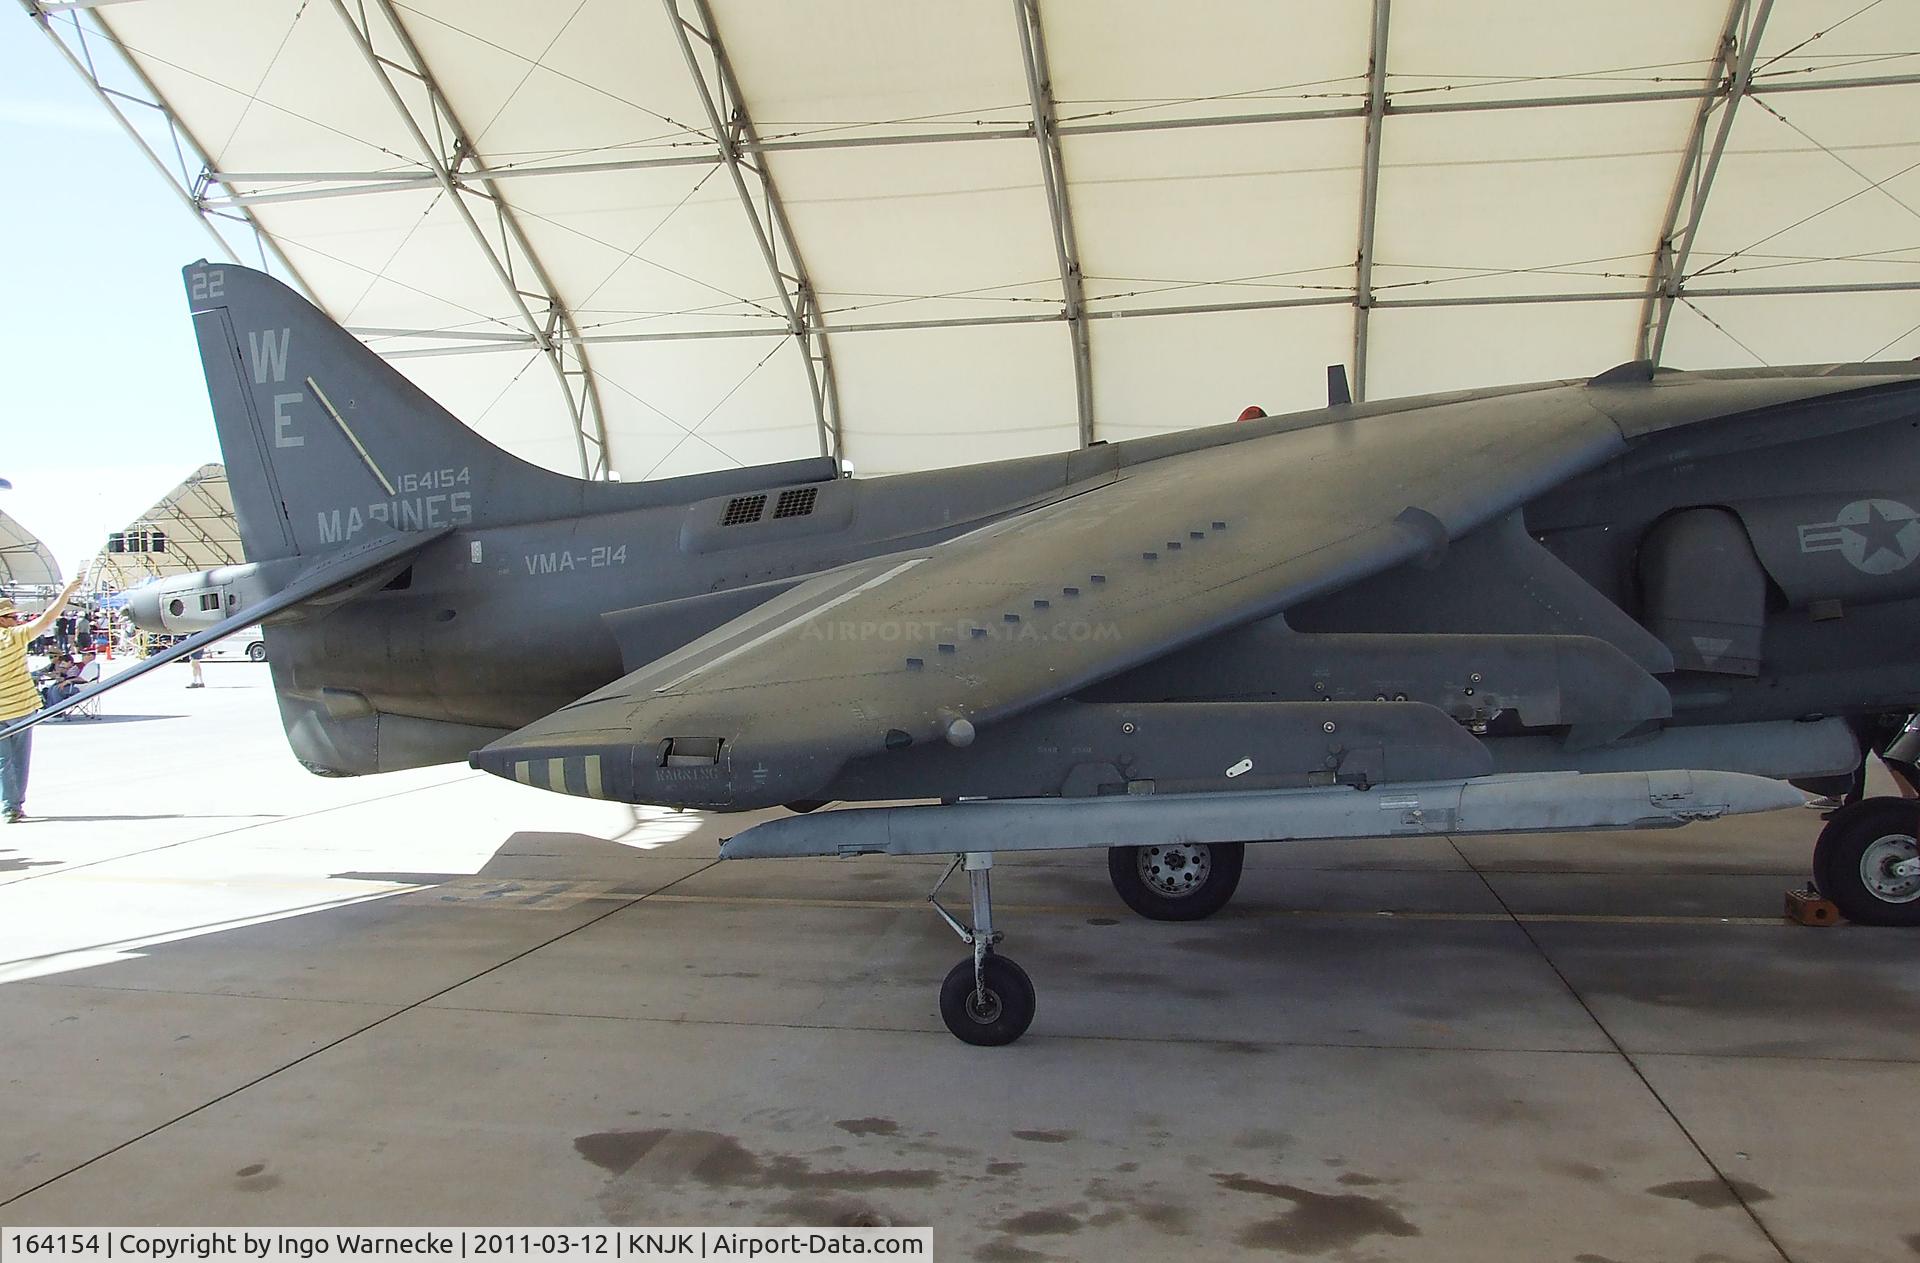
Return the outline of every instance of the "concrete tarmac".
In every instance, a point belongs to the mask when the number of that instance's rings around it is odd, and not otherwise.
[[[1818,816],[1799,810],[1660,833],[1256,846],[1235,904],[1204,924],[1149,924],[1118,903],[1097,852],[1016,856],[996,874],[996,919],[1040,992],[1033,1030],[1005,1050],[961,1046],[939,1022],[935,987],[965,950],[922,901],[942,864],[924,860],[715,862],[717,841],[746,822],[568,800],[452,766],[350,781],[310,777],[286,753],[263,666],[209,662],[203,691],[170,667],[109,696],[101,721],[54,722],[38,731],[27,824],[0,828],[0,1224],[932,1225],[937,1259],[1229,1259],[1891,1262],[1919,1257],[1920,934],[1781,920],[1783,890],[1805,880]]]

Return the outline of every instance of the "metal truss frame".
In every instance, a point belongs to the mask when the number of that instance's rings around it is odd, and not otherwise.
[[[411,167],[370,171],[212,171],[209,177],[229,189],[224,195],[202,199],[207,208],[221,208],[413,190],[437,182],[434,172]],[[1383,112],[1397,116],[1459,114],[1701,100],[1698,88],[1663,88],[1621,92],[1478,100],[1420,100],[1387,104]],[[735,148],[740,155],[1036,139],[1035,126],[1026,126],[880,135],[739,140]],[[1054,136],[1066,137],[1368,118],[1367,105],[1186,118],[1054,124]],[[520,165],[454,172],[456,181],[464,185],[489,185],[520,179],[712,165],[724,160],[716,153],[676,153],[654,156],[581,162]],[[1750,84],[1745,94],[1751,97],[1920,85],[1920,73],[1815,80],[1784,79]],[[237,190],[240,185],[292,185],[298,188]],[[1709,98],[1724,94],[1724,83],[1708,88]]]
[[[1755,60],[1774,0],[1731,0],[1707,88],[1702,94],[1655,246],[1636,337],[1635,358],[1659,364],[1696,236],[1741,101],[1751,91]],[[1720,115],[1710,149],[1705,142],[1716,109]]]
[[[1364,402],[1367,397],[1370,315],[1375,299],[1372,287],[1382,133],[1387,104],[1385,86],[1387,71],[1390,0],[1374,0],[1371,23],[1368,90],[1354,306],[1352,401]]]
[[[1644,290],[1630,290],[1374,299],[1371,305],[1375,311],[1628,302],[1645,302]],[[1355,305],[1357,292],[1342,291],[1301,296],[1213,303],[1086,310],[1083,320],[1127,319]],[[348,331],[362,337],[408,338],[447,344],[383,352],[389,360],[524,349],[525,340],[502,340],[499,335],[480,336],[461,330],[423,331],[398,328],[354,327]],[[1677,298],[1715,299],[1920,291],[1920,280],[1839,284],[1681,287]],[[1066,319],[1060,312],[924,320],[835,324],[836,336],[859,333],[1061,323]],[[583,340],[589,345],[788,337],[786,329],[751,328],[591,334]]]
[[[119,124],[178,199],[202,224],[222,260],[239,264],[243,253],[226,234],[236,228],[246,233],[263,269],[276,270],[310,298],[312,292],[272,235],[264,230],[245,207],[231,201],[235,191],[210,175],[212,164],[202,146],[104,26],[98,27],[93,41],[79,11],[93,7],[92,3],[20,1],[21,7]],[[137,124],[129,108],[147,110],[166,127],[172,162]],[[113,72],[109,75],[95,49],[96,43],[112,50]],[[210,185],[226,195],[218,204],[205,196]],[[124,78],[126,86],[115,86],[108,78]]]
[[[510,298],[521,322],[553,372],[568,409],[582,478],[606,478],[610,472],[607,434],[598,388],[577,323],[532,248],[510,207],[496,192],[464,186],[455,176],[463,170],[484,176],[485,166],[389,0],[359,0],[358,18],[345,0],[330,2],[415,143],[423,159]],[[431,116],[423,126],[394,82],[394,73],[406,76],[424,91]],[[368,8],[379,11],[403,60],[395,61],[376,50]],[[482,227],[466,197],[479,197],[491,203],[498,240]]]
[[[1062,316],[1068,326],[1075,383],[1079,443],[1083,448],[1093,444],[1095,424],[1089,331],[1085,316],[1083,279],[1059,138],[1051,78],[1038,0],[1013,0],[1019,26],[1024,67],[1049,212],[1050,226],[1059,270],[1064,304]]]
[[[821,456],[844,456],[837,385],[823,318],[814,289],[796,245],[787,213],[763,157],[756,151],[759,141],[707,0],[690,0],[694,21],[682,12],[680,0],[662,0],[706,113],[720,161],[726,167],[774,284],[787,324],[786,333],[795,339],[804,359]],[[712,70],[702,65],[694,41],[705,44]],[[749,184],[749,175],[758,187],[758,199]]]

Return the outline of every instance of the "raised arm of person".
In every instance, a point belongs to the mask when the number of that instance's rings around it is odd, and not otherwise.
[[[85,575],[73,577],[40,615],[23,626],[29,641],[44,634],[53,627],[61,612],[82,584]]]

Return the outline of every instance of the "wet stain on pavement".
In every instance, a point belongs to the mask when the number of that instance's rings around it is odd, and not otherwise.
[[[1290,1201],[1293,1208],[1281,1215],[1249,1224],[1237,1237],[1248,1248],[1282,1250],[1298,1253],[1324,1252],[1346,1248],[1370,1236],[1415,1237],[1421,1233],[1384,1199],[1357,1194],[1328,1194],[1289,1184],[1265,1181],[1236,1173],[1215,1173],[1213,1177],[1220,1186],[1234,1191]]]
[[[1920,1233],[1906,1235],[1902,1240],[1914,1254],[1920,1255]]]
[[[1233,1137],[1232,1142],[1237,1148],[1263,1150],[1273,1152],[1283,1151],[1291,1145],[1292,1137],[1285,1132],[1263,1128],[1257,1128],[1240,1132]]]
[[[237,1191],[255,1193],[271,1191],[282,1183],[280,1176],[266,1172],[266,1163],[253,1163],[238,1169],[235,1173],[234,1186]]]
[[[576,1138],[573,1146],[582,1157],[614,1175],[623,1175],[641,1166],[658,1182],[671,1183],[690,1179],[711,1188],[749,1188],[782,1189],[795,1192],[849,1192],[879,1189],[926,1189],[941,1183],[941,1173],[928,1169],[813,1171],[807,1161],[792,1155],[759,1156],[746,1149],[733,1137],[713,1132],[671,1129],[648,1129],[636,1131],[599,1133]]]
[[[1025,1163],[1014,1161],[997,1161],[988,1163],[984,1169],[988,1175],[1000,1176],[1012,1174],[1024,1168]]]
[[[1191,1213],[1186,1207],[1171,1203],[1153,1202],[1143,1202],[1135,1206],[1135,1213],[1145,1223],[1159,1231],[1171,1235],[1185,1235],[1191,1228]]]
[[[1084,1225],[1078,1217],[1058,1209],[1042,1209],[1026,1212],[1009,1218],[1001,1223],[1001,1231],[1011,1234],[1026,1235],[1060,1235],[1078,1232]]]
[[[1101,927],[1117,925],[1119,923],[1116,918],[1102,917],[1087,918],[1086,925]]]
[[[1722,1209],[1744,1203],[1751,1204],[1772,1199],[1772,1194],[1760,1186],[1744,1181],[1711,1180],[1704,1180],[1671,1182],[1649,1187],[1646,1191],[1653,1195],[1687,1202],[1705,1209]]]
[[[1578,1161],[1548,1163],[1548,1169],[1589,1183],[1605,1183],[1608,1179],[1607,1173],[1601,1168],[1592,1164]]]
[[[974,1258],[984,1263],[1040,1263],[1049,1257],[1006,1240],[999,1240],[980,1247],[974,1251]]]
[[[1349,1172],[1341,1173],[1336,1182],[1342,1185],[1354,1187],[1366,1187],[1379,1185],[1384,1182],[1378,1178],[1358,1172]]]
[[[857,1136],[879,1135],[890,1136],[899,1132],[898,1124],[890,1119],[874,1117],[839,1120],[834,1123],[835,1127]]]
[[[1016,1130],[1011,1133],[1014,1138],[1024,1141],[1035,1143],[1054,1144],[1065,1143],[1075,1138],[1076,1133],[1064,1130]]]

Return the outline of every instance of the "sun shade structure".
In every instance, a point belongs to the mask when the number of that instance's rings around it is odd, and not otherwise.
[[[58,564],[44,544],[11,516],[0,511],[0,584],[9,588],[23,587],[60,586],[62,579]]]
[[[203,465],[149,509],[120,530],[112,533],[89,566],[90,587],[94,590],[123,590],[154,577],[193,572],[245,561],[224,465],[212,463]]]
[[[1230,420],[1250,403],[1274,413],[1325,403],[1325,365],[1346,364],[1356,399],[1593,374],[1630,358],[1697,367],[1914,357],[1920,344],[1920,7],[1897,0],[1626,0],[1597,6],[1520,0],[1208,0],[818,0],[574,0],[548,5],[426,0],[21,0],[29,14],[134,131],[224,254],[289,278],[485,436],[550,469],[630,480],[817,454],[841,455],[865,475],[1034,453]]]

